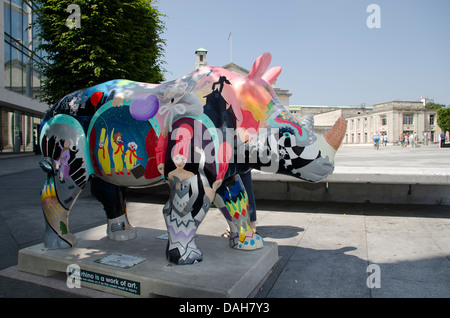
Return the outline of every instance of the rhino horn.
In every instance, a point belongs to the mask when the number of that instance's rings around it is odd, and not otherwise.
[[[341,144],[346,133],[346,129],[347,125],[346,120],[342,117],[340,117],[336,122],[332,129],[323,135],[328,144],[336,150],[340,147]]]

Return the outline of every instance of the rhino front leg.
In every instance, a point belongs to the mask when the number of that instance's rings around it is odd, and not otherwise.
[[[215,204],[221,211],[228,222],[230,229],[230,233],[229,244],[231,248],[246,250],[255,250],[263,247],[264,243],[263,238],[254,231],[251,225],[250,214],[248,211],[248,196],[239,174],[233,177],[225,181],[217,191],[215,198]]]
[[[199,190],[197,180],[197,176],[182,180],[175,178],[169,180],[171,191],[171,195],[169,200],[164,207],[163,211],[168,233],[168,243],[166,249],[166,256],[169,262],[179,265],[193,264],[203,260],[203,253],[197,246],[195,240],[196,234],[198,227],[203,220],[210,206],[210,202],[207,195],[203,195],[203,200],[202,204],[198,204],[199,194]]]

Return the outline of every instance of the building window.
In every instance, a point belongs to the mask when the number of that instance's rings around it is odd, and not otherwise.
[[[10,0],[4,0],[4,23],[5,27],[4,38],[4,87],[9,90],[32,98],[38,97],[41,91],[40,74],[36,68],[36,64],[43,62],[43,56],[42,52],[33,56],[32,52],[35,46],[33,39],[35,30],[32,28],[28,28],[29,23],[35,19],[32,9],[36,6],[32,1]]]
[[[38,143],[37,139],[39,126],[41,121],[41,119],[27,113],[1,107],[0,112],[1,129],[0,132],[0,152],[29,152],[34,151]]]
[[[413,118],[414,118],[413,114],[403,114],[403,125],[413,125]]]
[[[381,116],[381,125],[383,126],[387,125],[387,116]]]
[[[435,125],[435,115],[430,115],[429,119],[429,123],[431,126]]]

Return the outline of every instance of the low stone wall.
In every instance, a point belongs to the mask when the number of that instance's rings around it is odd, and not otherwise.
[[[309,183],[289,176],[265,174],[258,171],[252,171],[255,199],[301,201],[314,201],[337,202],[412,204],[439,205],[450,205],[450,169],[405,168],[401,169],[391,168],[349,167],[336,168],[334,173],[319,183]]]
[[[311,183],[289,176],[265,173],[253,169],[252,174],[255,198],[259,200],[317,201],[328,202],[409,204],[438,205],[450,205],[450,169],[412,168],[403,168],[399,169],[386,167],[379,168],[371,167],[336,167],[334,173],[319,183]],[[168,195],[168,188],[165,184],[159,187],[136,189],[132,192],[146,193],[157,195]]]

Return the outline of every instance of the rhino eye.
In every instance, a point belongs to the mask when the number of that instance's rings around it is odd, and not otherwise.
[[[287,127],[284,127],[280,129],[280,135],[285,136],[283,137],[289,138],[293,133],[294,135],[294,131],[291,128]]]

